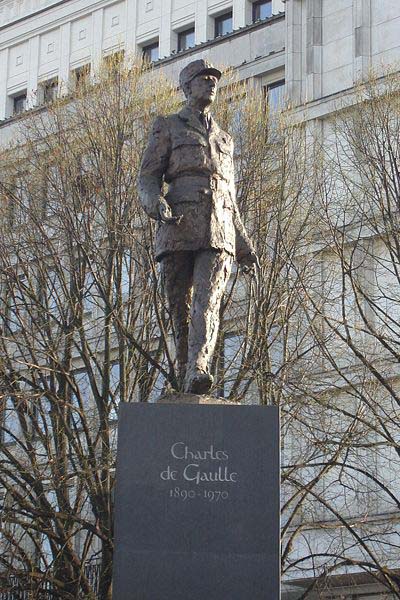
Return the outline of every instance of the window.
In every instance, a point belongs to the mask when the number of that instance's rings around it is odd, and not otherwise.
[[[37,550],[37,560],[39,568],[43,571],[48,570],[51,566],[54,559],[50,539],[46,534],[40,533],[38,542],[39,542]],[[45,498],[54,512],[59,512],[60,510],[57,497],[55,490],[48,488],[45,492]],[[47,487],[51,482],[43,482],[43,485]]]
[[[42,98],[42,102],[46,104],[50,103],[56,100],[58,95],[58,78],[54,78],[44,82],[41,84]]]
[[[85,420],[87,411],[89,408],[89,404],[91,393],[91,385],[87,371],[74,372],[74,378],[75,385],[78,393],[72,392],[71,403],[71,422],[75,427],[80,428],[83,420]]]
[[[272,14],[272,0],[259,0],[253,4],[253,22],[264,19],[269,18]]]
[[[182,51],[192,47],[195,45],[195,28],[193,27],[191,28],[186,30],[179,33],[178,34],[178,51]]]
[[[95,183],[95,179],[92,173],[86,172],[82,169],[81,173],[76,177],[76,187],[80,197],[83,200],[88,200],[92,197],[96,187]],[[80,215],[82,215],[82,211],[80,211]]]
[[[285,81],[281,80],[270,84],[266,85],[266,97],[268,105],[272,111],[276,111],[283,106],[284,101]]]
[[[45,212],[47,217],[53,216],[58,210],[58,200],[63,189],[63,183],[60,170],[57,166],[52,165],[47,168],[45,183],[45,195],[44,199],[45,205]]]
[[[20,433],[20,426],[18,414],[16,405],[15,400],[11,397],[2,398],[4,403],[3,407],[2,422],[3,429],[2,434],[2,440],[4,444],[15,443]]]
[[[9,292],[7,300],[7,323],[8,329],[11,334],[14,334],[18,332],[26,326],[28,319],[29,297],[27,293],[28,284],[24,275],[19,275],[17,283]]]
[[[25,174],[21,174],[20,179],[14,183],[13,196],[13,201],[11,207],[11,214],[10,214],[12,225],[17,226],[25,225],[31,216],[32,212],[31,195],[29,189],[29,185],[26,179],[27,175]]]
[[[77,68],[72,71],[72,83],[74,87],[78,87],[87,84],[89,80],[90,70],[90,64],[86,64]]]
[[[164,375],[156,368],[154,382],[147,401],[152,403],[157,401],[163,393],[166,385],[166,381]],[[168,371],[168,363],[164,354],[161,358],[153,354],[153,356],[159,363],[162,368]],[[153,367],[149,362],[148,364],[148,368],[149,376],[152,371]]]
[[[47,316],[59,316],[60,297],[61,287],[56,272],[50,270],[45,274],[47,275],[45,285],[46,296],[45,299],[45,305]]]
[[[53,556],[51,548],[51,544],[48,536],[44,534],[39,534],[39,546],[40,550],[38,552],[38,562],[39,568],[43,571],[48,570],[51,565],[53,561]]]
[[[38,429],[42,434],[47,435],[52,428],[51,416],[50,415],[51,409],[51,405],[50,400],[45,396],[43,396],[36,402],[35,419]]]
[[[232,11],[224,14],[220,16],[215,18],[215,37],[222,36],[229,33],[233,31],[233,15]]]
[[[148,401],[153,403],[157,401],[163,393],[165,388],[165,383],[166,383],[164,375],[160,372],[158,372],[158,373],[155,380],[154,385],[150,393],[150,395]]]
[[[0,194],[0,201],[2,206],[3,224],[8,227],[12,227],[14,223],[15,211],[15,198],[17,191],[15,181],[9,180],[10,181],[3,180],[2,184],[2,188]]]
[[[27,106],[27,97],[26,93],[23,93],[13,98],[13,114],[15,115],[20,114],[26,110]]]
[[[226,334],[224,338],[223,358],[221,366],[223,370],[223,396],[228,398],[241,369],[243,354],[243,336],[236,334]],[[236,392],[240,393],[243,384]]]
[[[92,313],[94,309],[96,304],[95,291],[95,280],[94,276],[92,272],[88,270],[85,275],[85,282],[83,296],[83,309],[84,313]]]
[[[19,316],[20,314],[19,306],[19,302],[16,301],[18,300],[11,295],[8,298],[6,310],[7,312],[7,326],[10,333],[15,333],[19,331],[21,327],[21,324]]]
[[[156,42],[143,47],[143,59],[149,62],[154,62],[158,60],[159,58],[159,45],[158,41]]]
[[[122,257],[121,268],[121,295],[124,300],[128,300],[131,288],[133,276],[133,270],[134,260],[131,254],[131,250],[125,250]]]
[[[119,362],[114,362],[116,363],[112,363],[110,370],[110,403],[109,420],[116,420],[117,418],[118,407],[120,399],[120,366]]]
[[[108,55],[104,57],[104,64],[108,72],[113,75],[117,75],[120,70],[122,64],[124,59],[124,54],[125,56],[124,50],[121,50]]]
[[[271,371],[274,375],[280,373],[285,364],[285,334],[283,328],[277,325],[272,327],[269,333],[268,338],[268,359],[269,367]]]

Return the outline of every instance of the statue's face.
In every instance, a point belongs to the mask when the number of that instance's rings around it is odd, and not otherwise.
[[[215,100],[217,88],[218,80],[215,76],[207,73],[203,73],[195,77],[190,83],[190,90],[189,97],[192,103],[202,105],[206,105],[210,104]]]

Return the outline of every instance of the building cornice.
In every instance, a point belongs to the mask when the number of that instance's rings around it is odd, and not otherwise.
[[[255,30],[260,30],[285,19],[285,13],[280,13],[267,19],[258,21],[247,26],[243,27],[223,36],[198,44],[193,47],[183,51],[174,53],[155,62],[153,67],[156,69],[173,66],[175,63],[186,62],[187,57],[194,56],[218,45],[226,43],[241,36],[246,35]],[[241,64],[231,65],[233,69],[237,69],[244,79],[248,78],[247,70],[254,75],[254,68],[257,72],[265,70],[263,66],[263,61],[268,61],[273,63],[272,69],[275,70],[284,68],[284,58],[285,48],[281,47],[263,55],[257,56],[249,60],[244,60]],[[8,117],[0,121],[0,128],[13,125],[38,112],[45,111],[47,106],[41,105],[32,108],[18,115]]]
[[[55,7],[56,7],[71,1],[72,0],[57,0],[57,1],[33,11],[21,16],[6,22],[0,26],[0,32],[5,29],[19,23],[48,11]]]
[[[19,26],[21,22],[26,21],[30,18],[50,13],[53,8],[57,8],[64,5],[71,4],[77,4],[76,8],[66,14],[65,13],[51,21],[51,24],[40,21],[38,25],[15,35],[12,39],[6,39],[0,43],[0,49],[13,46],[32,37],[61,26],[66,23],[70,22],[84,15],[88,15],[95,10],[106,7],[115,3],[115,0],[93,0],[90,5],[90,10],[82,2],[82,6],[79,5],[79,0],[59,0],[53,4],[47,6],[40,10],[0,27],[0,33],[4,32],[7,28],[11,30],[14,25]]]
[[[245,35],[255,30],[270,26],[277,22],[285,19],[285,12],[281,12],[277,14],[262,20],[257,21],[248,25],[242,27],[222,36],[205,41],[183,51],[177,52],[173,52],[171,55],[161,58],[153,64],[156,67],[173,62],[185,56],[189,56],[201,50],[205,50],[210,47],[214,47],[219,45],[234,37],[240,37],[241,35]]]
[[[56,1],[26,14],[9,21],[1,25],[0,26],[0,32],[3,31],[9,27],[16,25],[29,19],[52,10],[53,9],[72,1],[73,0],[56,0]],[[245,26],[231,33],[221,37],[225,38],[229,36],[242,30],[246,30],[262,23],[269,22],[276,19],[284,18],[285,14],[283,11],[279,13],[261,21]],[[214,42],[217,40],[215,39],[209,40]],[[99,3],[93,3],[93,5],[97,5]]]

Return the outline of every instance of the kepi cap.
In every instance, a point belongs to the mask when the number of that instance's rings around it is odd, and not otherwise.
[[[183,68],[181,72],[179,78],[179,82],[182,89],[183,87],[197,76],[204,73],[208,73],[214,76],[219,80],[222,74],[220,70],[213,66],[211,63],[204,59],[200,59],[191,62]]]

